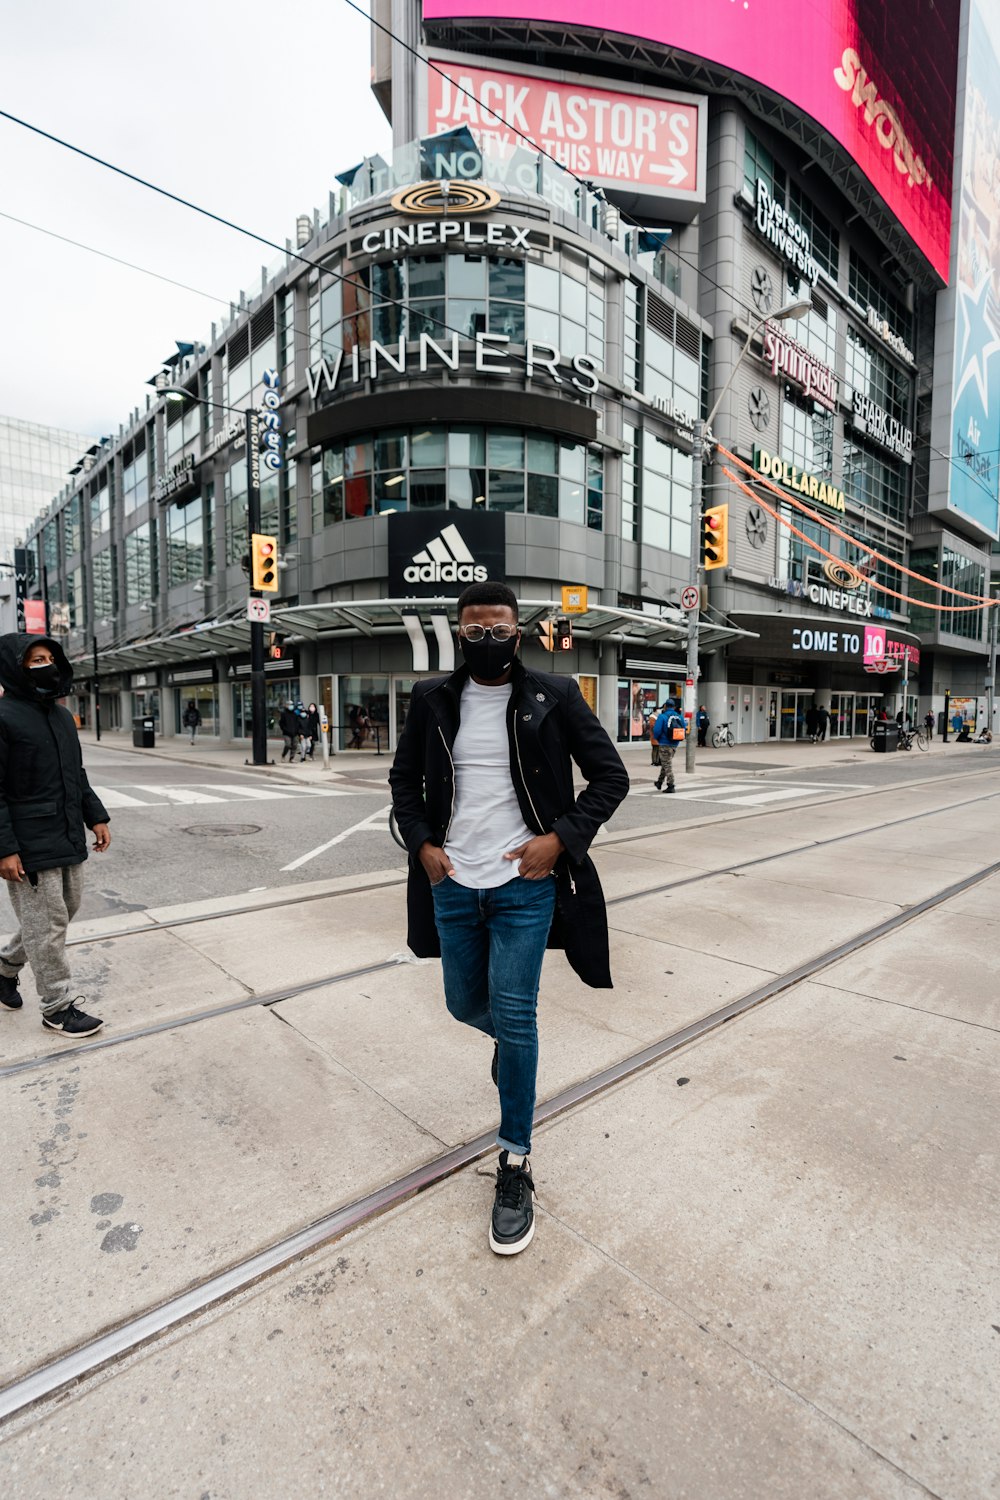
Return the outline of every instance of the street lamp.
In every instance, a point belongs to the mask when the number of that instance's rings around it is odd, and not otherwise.
[[[253,553],[253,536],[261,529],[259,474],[261,460],[260,445],[262,413],[256,408],[237,409],[220,402],[210,401],[187,390],[183,386],[171,383],[165,373],[151,382],[157,392],[169,402],[187,400],[243,415],[245,424],[247,488],[248,550]],[[252,765],[267,766],[266,707],[264,636],[264,622],[258,618],[250,618]],[[272,411],[277,405],[277,373],[265,371],[265,385],[273,374],[272,389],[266,394],[275,396]],[[261,591],[250,586],[250,596],[262,597]]]
[[[751,326],[743,347],[720,393],[706,419],[697,418],[692,425],[694,462],[692,492],[691,558],[692,583],[700,590],[701,574],[701,536],[702,468],[714,445],[714,441],[705,437],[755,336],[768,321],[799,320],[811,310],[812,304],[810,298],[801,298],[785,304],[774,312],[766,314]],[[688,727],[685,749],[685,773],[694,772],[696,738],[691,732],[694,721],[698,663],[698,633],[699,611],[697,607],[688,611],[687,658],[686,662]]]

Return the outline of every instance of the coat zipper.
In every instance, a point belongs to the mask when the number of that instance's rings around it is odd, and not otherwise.
[[[453,757],[442,729],[438,724],[438,731],[447,754],[451,765],[452,777],[451,807],[442,845],[443,848],[447,841],[454,815],[456,788],[456,777]]]
[[[536,826],[540,833],[544,831],[543,825],[531,796],[530,790],[525,777],[521,757],[516,722],[516,711],[513,722],[513,732],[518,766],[527,798],[536,822]]]

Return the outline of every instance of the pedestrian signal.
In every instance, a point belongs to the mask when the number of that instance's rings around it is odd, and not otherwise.
[[[706,571],[727,566],[728,562],[728,503],[706,509],[702,517],[702,563]]]
[[[277,539],[273,536],[253,533],[251,539],[251,577],[252,587],[258,590],[272,592],[278,590],[277,547]]]
[[[553,633],[554,628],[552,620],[544,620],[539,622],[537,628],[540,639],[540,643],[544,650],[551,652],[554,650]]]
[[[555,621],[554,636],[554,650],[567,651],[572,649],[573,644],[571,623],[569,619],[564,617],[560,617]]]

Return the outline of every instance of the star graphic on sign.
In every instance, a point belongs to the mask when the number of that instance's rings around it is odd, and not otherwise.
[[[966,385],[974,381],[981,397],[984,412],[989,416],[988,383],[988,367],[990,359],[1000,351],[1000,342],[986,312],[991,276],[988,270],[975,292],[960,286],[959,291],[960,344],[959,364],[962,374],[953,399],[956,405]]]

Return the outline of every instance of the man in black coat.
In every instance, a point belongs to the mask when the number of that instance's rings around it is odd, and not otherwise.
[[[58,701],[72,689],[72,670],[62,648],[52,638],[13,634],[0,637],[0,875],[6,881],[19,929],[0,953],[0,1005],[11,1011],[22,1007],[17,978],[26,961],[31,965],[41,1004],[43,1026],[74,1039],[95,1033],[104,1022],[77,1007],[65,951],[66,928],[79,907],[83,888],[82,864],[87,860],[86,826],[93,830],[95,852],[104,852],[110,844],[108,814],[88,783],[74,718]]]
[[[458,599],[458,636],[465,664],[449,677],[417,681],[389,779],[397,822],[410,854],[407,943],[418,956],[442,956],[446,1003],[453,1016],[494,1039],[493,1077],[501,1096],[500,1159],[488,1242],[496,1253],[508,1255],[524,1250],[533,1235],[533,1181],[529,1164],[537,1066],[536,1003],[545,946],[563,947],[574,970],[588,985],[611,988],[606,911],[597,873],[587,853],[593,838],[628,793],[629,779],[617,750],[571,678],[525,669],[517,658],[519,639],[517,598],[504,583],[471,584]],[[573,760],[589,783],[577,799],[573,792]]]

